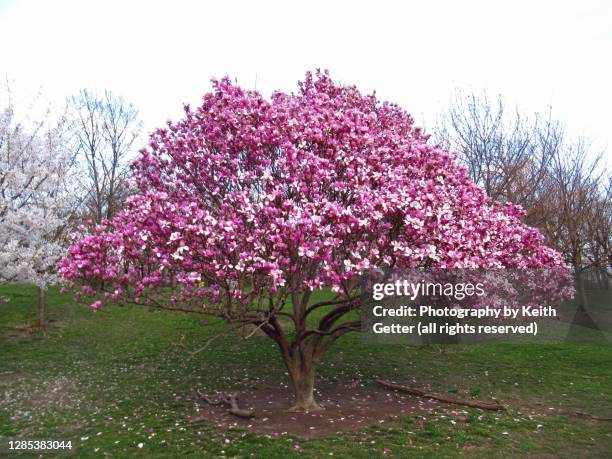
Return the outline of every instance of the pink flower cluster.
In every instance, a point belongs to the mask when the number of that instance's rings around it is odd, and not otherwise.
[[[355,87],[336,85],[326,73],[306,74],[297,94],[274,93],[269,101],[255,91],[246,91],[226,80],[214,81],[214,91],[204,96],[202,105],[195,110],[185,107],[185,118],[153,133],[150,142],[133,165],[133,178],[139,191],[114,221],[80,230],[68,256],[60,262],[60,273],[69,284],[82,286],[82,292],[88,295],[104,293],[108,299],[117,300],[125,293],[138,298],[154,289],[180,286],[183,297],[209,296],[208,302],[287,289],[295,292],[328,287],[342,292],[349,282],[371,268],[402,267],[475,268],[536,268],[564,266],[560,254],[543,245],[543,235],[521,223],[522,209],[493,202],[468,177],[466,171],[455,163],[453,154],[427,142],[428,138],[407,113],[395,105],[360,94]]]

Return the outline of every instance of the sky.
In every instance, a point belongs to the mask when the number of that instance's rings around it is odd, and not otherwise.
[[[228,75],[245,87],[255,88],[268,97],[273,90],[294,91],[307,70],[328,69],[335,80],[356,85],[365,93],[375,90],[380,98],[397,103],[414,115],[418,123],[430,129],[456,89],[504,95],[510,105],[527,112],[552,110],[566,125],[569,135],[584,135],[594,140],[594,145],[612,157],[612,2],[608,1],[382,1],[197,1],[54,1],[0,0],[0,76],[10,79],[17,95],[26,99],[40,90],[52,103],[59,103],[82,88],[108,89],[127,98],[139,109],[146,131],[163,125],[166,119],[178,119],[184,102],[197,104],[203,94],[211,89],[210,78]]]

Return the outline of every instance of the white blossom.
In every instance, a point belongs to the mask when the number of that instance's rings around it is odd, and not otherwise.
[[[63,132],[61,122],[49,128],[47,121],[32,123],[27,120],[17,120],[10,99],[7,105],[0,104],[0,282],[29,282],[43,288],[56,280],[55,266],[63,252],[63,245],[58,237],[64,224],[67,212],[65,203],[67,176],[69,163],[62,136]]]

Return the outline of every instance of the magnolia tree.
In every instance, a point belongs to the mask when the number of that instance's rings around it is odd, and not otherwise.
[[[94,309],[109,301],[131,301],[156,307],[219,316],[233,323],[252,324],[277,343],[295,391],[295,410],[319,409],[313,395],[315,373],[325,351],[341,336],[360,329],[359,277],[371,268],[523,268],[564,267],[559,254],[543,245],[541,234],[521,223],[522,210],[515,205],[494,203],[468,177],[465,169],[456,165],[452,153],[431,145],[407,113],[394,104],[379,102],[374,95],[364,96],[354,87],[336,85],[326,73],[308,74],[296,94],[274,93],[269,101],[254,91],[243,90],[226,79],[214,82],[214,91],[204,96],[202,105],[194,110],[186,106],[184,119],[156,131],[131,168],[138,192],[112,221],[81,229],[60,268],[67,283],[80,287],[79,294],[95,296]],[[333,293],[328,300],[313,302],[313,292],[324,288]]]
[[[0,113],[0,282],[16,282],[33,283],[39,287],[39,323],[44,326],[44,293],[49,283],[57,281],[56,264],[64,253],[59,237],[65,221],[64,193],[69,162],[63,148],[63,126],[61,122],[48,126],[44,123],[17,119],[9,91],[9,99],[5,107]]]

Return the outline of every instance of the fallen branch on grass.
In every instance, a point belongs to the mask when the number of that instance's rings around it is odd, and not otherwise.
[[[241,418],[246,418],[246,419],[254,417],[252,410],[241,409],[238,404],[237,397],[236,393],[231,393],[220,397],[216,400],[212,400],[212,399],[196,390],[197,395],[208,404],[216,406],[224,405],[228,407],[228,413]]]
[[[592,414],[580,411],[575,411],[574,413],[570,413],[571,415],[583,417],[587,417],[594,420],[603,421],[612,421],[612,417],[601,417],[593,415]]]
[[[421,397],[435,400],[447,403],[461,405],[488,410],[500,410],[505,411],[506,409],[503,405],[495,403],[481,402],[477,401],[454,399],[449,397],[428,393],[423,390],[409,387],[377,379],[375,382],[387,388],[403,392]]]

